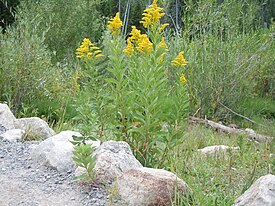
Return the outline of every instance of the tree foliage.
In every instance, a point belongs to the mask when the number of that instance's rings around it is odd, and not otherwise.
[[[6,27],[12,23],[14,22],[15,18],[15,7],[19,4],[19,0],[11,0],[7,1],[5,0],[1,0],[0,3],[0,27],[4,28],[3,29],[4,32],[6,28]]]

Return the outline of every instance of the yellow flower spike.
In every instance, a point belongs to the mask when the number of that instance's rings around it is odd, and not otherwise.
[[[166,24],[162,24],[159,29],[159,33],[163,32],[163,31],[169,24],[167,22]]]
[[[164,48],[164,50],[160,57],[158,61],[158,64],[161,64],[163,62],[164,58],[164,54],[165,56],[166,52],[170,51],[168,49],[168,47],[165,41],[164,37],[162,37],[162,39],[160,43],[157,48],[160,49]]]
[[[180,77],[180,82],[181,84],[185,84],[187,81],[184,75],[184,73],[182,73]]]
[[[84,60],[87,61],[92,58],[98,58],[104,55],[102,53],[101,55],[101,50],[92,43],[88,38],[84,38],[80,47],[76,49],[76,57]]]
[[[97,54],[96,56],[95,54],[95,58],[103,57],[105,55],[101,54]]]
[[[127,41],[127,45],[125,49],[123,50],[126,54],[131,55],[132,55],[134,51],[134,47],[131,41],[132,40],[128,38]]]
[[[172,65],[176,67],[184,66],[188,64],[188,63],[184,57],[183,55],[184,53],[183,51],[179,53],[177,57],[173,60],[171,62]]]
[[[83,45],[86,46],[93,46],[93,44],[88,38],[84,38],[83,41]]]
[[[158,8],[157,1],[158,0],[154,0],[152,4],[148,7],[150,8],[145,9],[142,15],[143,15],[142,21],[139,22],[142,23],[145,29],[146,28],[155,28],[158,23],[159,23],[159,19],[165,15],[166,14],[162,12],[163,9],[159,7]]]
[[[165,51],[168,51],[168,47],[165,41],[164,37],[162,37],[162,39],[159,45],[158,44],[158,49],[163,48],[165,48]]]
[[[150,41],[147,35],[146,34],[142,34],[138,40],[138,44],[136,48],[140,53],[145,53],[150,54],[152,51],[153,44]]]
[[[112,30],[113,35],[119,34],[120,33],[120,29],[122,26],[122,22],[119,17],[119,12],[117,12],[114,18],[112,18],[108,21],[108,25],[107,27],[111,32]]]
[[[161,53],[161,56],[158,61],[158,62],[156,63],[161,64],[164,60],[165,51],[162,55]]]
[[[134,40],[135,40],[139,39],[141,35],[141,31],[139,30],[134,26],[132,26],[132,31],[130,32],[131,38],[130,36],[131,41]]]
[[[95,52],[94,50],[94,55],[96,55],[102,52],[100,51],[102,50],[96,50]]]

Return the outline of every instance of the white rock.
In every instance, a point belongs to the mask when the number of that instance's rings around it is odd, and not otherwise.
[[[119,176],[124,172],[132,168],[138,168],[142,167],[141,163],[137,160],[136,159],[132,153],[132,152],[129,145],[125,142],[121,141],[117,142],[113,141],[108,141],[101,144],[101,146],[95,151],[96,159],[96,163],[94,169],[97,178],[100,182],[104,183],[111,182]]]
[[[7,130],[14,129],[15,129],[15,127],[14,123],[16,119],[12,112],[11,111],[7,104],[1,104],[0,102],[0,124],[4,126]]]
[[[75,171],[74,174],[75,177],[82,176],[80,175],[87,174],[87,170],[85,168],[78,166]]]
[[[43,141],[38,145],[36,147],[32,148],[31,156],[33,160],[41,164],[49,166],[55,168],[59,171],[63,171],[74,170],[75,166],[75,164],[72,158],[73,144],[69,141],[73,140],[72,136],[82,136],[80,133],[72,131],[64,131]],[[95,145],[94,146],[98,145],[98,141],[94,141]]]
[[[239,147],[231,147],[223,145],[213,145],[215,146],[210,146],[200,149],[198,149],[198,152],[203,155],[210,154],[210,155],[213,154],[218,153],[216,152],[224,153],[228,150],[230,149],[234,151],[239,150]]]
[[[21,129],[26,131],[26,135],[28,135],[28,138],[38,139],[42,139],[43,140],[54,135],[55,135],[55,133],[49,126],[45,121],[37,117],[33,117],[29,118],[24,118],[16,119],[15,122],[15,128],[17,129]]]
[[[25,131],[20,129],[10,129],[12,130],[8,130],[4,133],[0,135],[1,137],[2,135],[3,139],[10,141],[13,141],[22,140],[22,139],[24,135]]]
[[[269,174],[259,178],[259,179],[255,181],[247,191],[238,198],[234,202],[233,206],[274,206],[275,204],[275,176],[271,174]]]
[[[256,134],[254,130],[249,128],[246,128],[245,131],[248,135],[255,135]]]
[[[127,205],[131,206],[135,206],[166,205],[172,205],[173,200],[174,196],[175,187],[177,187],[179,192],[183,195],[186,195],[187,191],[192,192],[187,186],[183,180],[179,178],[174,174],[165,170],[142,167],[143,168],[137,168],[131,169],[123,173],[123,175],[118,178],[116,184],[119,194],[121,198]]]

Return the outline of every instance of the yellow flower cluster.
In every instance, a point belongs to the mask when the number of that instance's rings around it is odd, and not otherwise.
[[[128,55],[132,55],[134,53],[135,49],[139,52],[143,54],[150,54],[152,51],[153,44],[150,41],[147,35],[145,34],[141,34],[140,30],[136,29],[136,27],[134,26],[132,26],[132,30],[130,34],[130,36],[127,40],[127,45],[125,49],[124,48],[124,52],[128,54]]]
[[[166,23],[164,24],[162,24],[159,29],[159,33],[160,33],[170,24]]]
[[[134,53],[134,46],[129,38],[127,40],[127,45],[125,49],[123,50],[126,54],[131,55]]]
[[[180,82],[181,84],[185,84],[187,81],[184,75],[184,73],[182,73],[180,77]]]
[[[162,37],[162,39],[159,45],[158,44],[158,49],[165,48],[165,51],[168,51],[168,47],[165,41],[164,37]]]
[[[146,9],[144,11],[142,15],[143,15],[142,21],[139,22],[142,23],[145,29],[146,28],[156,28],[156,24],[157,26],[159,22],[159,19],[165,15],[166,14],[162,12],[163,8],[159,7],[158,8],[157,1],[158,0],[154,0],[152,4]],[[166,24],[162,26],[162,30],[168,25]]]
[[[113,35],[116,35],[120,33],[120,29],[122,26],[122,21],[121,21],[119,16],[119,12],[117,12],[114,18],[112,18],[108,21],[108,25],[107,27],[111,32],[112,30]]]
[[[153,44],[150,41],[147,35],[146,34],[142,34],[138,40],[137,38],[137,47],[136,47],[139,52],[141,53],[145,53],[150,54],[152,52],[152,48]]]
[[[183,55],[184,53],[183,51],[179,53],[177,57],[173,60],[171,62],[173,66],[178,67],[187,65],[188,63],[184,57]]]
[[[76,57],[79,58],[84,59],[86,61],[92,58],[98,58],[104,55],[102,53],[101,55],[101,50],[92,43],[88,38],[84,38],[84,39],[80,47],[78,49],[77,47]]]
[[[165,56],[166,52],[170,51],[168,49],[168,47],[165,41],[164,37],[162,37],[162,39],[160,43],[157,48],[159,49],[163,49],[163,53],[161,55],[160,59],[158,61],[159,65],[162,61],[163,63],[164,58],[164,54]]]

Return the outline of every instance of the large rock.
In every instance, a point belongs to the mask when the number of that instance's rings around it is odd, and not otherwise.
[[[72,158],[73,144],[69,141],[73,140],[72,136],[82,136],[80,133],[72,131],[64,131],[43,141],[38,145],[32,149],[31,155],[32,159],[40,164],[46,165],[54,168],[58,170],[63,172],[66,171],[71,171],[75,168],[75,164]],[[92,146],[98,147],[99,145],[99,141],[89,142],[94,145]]]
[[[270,174],[263,176],[256,180],[248,190],[238,198],[236,200],[233,205],[234,206],[274,206],[275,204],[275,176],[273,175]]]
[[[238,148],[240,147],[231,147],[223,145],[213,145],[215,146],[210,146],[200,149],[198,149],[198,152],[203,155],[210,155],[218,153],[223,153],[223,154],[227,152],[229,150],[235,151],[240,149]]]
[[[175,187],[182,195],[186,195],[187,191],[191,192],[191,190],[187,188],[187,186],[184,181],[179,178],[174,174],[165,170],[159,169],[155,169],[143,167],[144,168],[137,168],[131,169],[123,173],[123,175],[118,178],[116,186],[117,186],[118,192],[121,198],[127,205],[132,206],[161,206],[172,205],[174,195]]]
[[[129,145],[125,142],[121,141],[117,142],[113,141],[107,141],[102,144],[95,152],[96,158],[97,158],[96,163],[94,169],[97,178],[100,182],[105,183],[110,183],[119,176],[121,176],[123,172],[124,172],[132,168],[141,168],[142,166],[141,164],[133,155]]]
[[[37,117],[32,117],[30,118],[26,118],[16,119],[15,122],[15,128],[17,129],[21,129],[26,131],[26,136],[27,134],[28,139],[41,139],[43,140],[54,135],[55,135],[55,133],[49,126],[45,121]]]
[[[25,133],[25,131],[20,129],[10,129],[12,130],[7,130],[5,133],[1,134],[0,135],[5,140],[11,141],[15,141],[22,140]]]
[[[1,104],[0,102],[0,125],[2,125],[6,130],[15,129],[15,127],[14,123],[16,119],[15,117],[9,108],[7,104]]]

